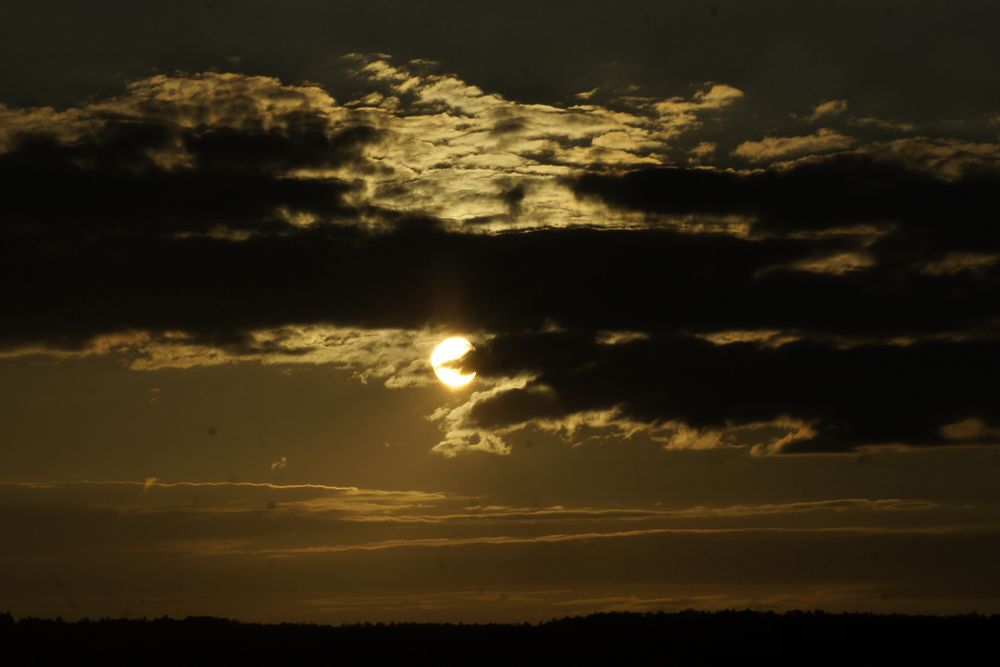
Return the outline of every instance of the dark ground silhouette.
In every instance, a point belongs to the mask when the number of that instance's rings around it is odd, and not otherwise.
[[[923,616],[825,613],[821,612],[687,611],[672,613],[604,613],[581,617],[569,617],[536,624],[498,624],[370,623],[335,626],[304,624],[252,624],[211,617],[165,618],[142,620],[111,619],[70,621],[0,616],[0,662],[11,664],[50,664],[55,660],[95,659],[97,664],[181,665],[186,664],[344,664],[357,659],[395,657],[421,661],[477,663],[545,658],[564,664],[567,659],[601,660],[616,664],[719,664],[723,661],[763,661],[767,664],[824,664],[849,661],[856,664],[884,661],[916,660],[955,665],[993,662],[996,656],[1000,615]]]

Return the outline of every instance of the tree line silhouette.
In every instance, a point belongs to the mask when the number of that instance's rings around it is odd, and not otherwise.
[[[210,617],[78,620],[19,618],[0,613],[0,661],[9,664],[48,664],[57,659],[90,659],[107,665],[226,664],[334,665],[348,660],[397,657],[420,660],[479,662],[518,659],[578,659],[686,665],[717,664],[724,660],[764,659],[772,663],[791,664],[883,660],[941,660],[953,665],[996,654],[1000,615],[973,614],[945,616],[794,611],[782,613],[739,610],[708,612],[688,610],[679,612],[614,612],[561,618],[539,623],[360,623],[335,626],[300,623],[260,624]]]

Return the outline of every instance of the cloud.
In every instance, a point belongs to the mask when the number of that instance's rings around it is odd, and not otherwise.
[[[998,355],[988,333],[996,315],[996,265],[973,271],[927,273],[919,235],[881,238],[869,249],[878,262],[839,272],[817,263],[855,245],[853,235],[742,238],[727,234],[683,233],[671,230],[551,230],[493,235],[461,234],[409,221],[390,232],[372,232],[349,226],[309,228],[266,240],[197,239],[120,240],[95,246],[63,245],[44,249],[52,268],[27,284],[7,310],[6,344],[37,351],[37,343],[116,355],[135,368],[184,366],[252,359],[286,363],[332,363],[393,386],[417,386],[433,381],[425,363],[434,341],[447,329],[479,332],[492,363],[477,369],[486,391],[502,378],[538,378],[437,415],[445,435],[435,450],[448,454],[477,449],[499,453],[511,451],[508,429],[523,423],[562,433],[601,432],[624,438],[638,429],[669,448],[761,445],[761,452],[847,451],[869,445],[941,445],[940,427],[968,417],[996,425],[996,414],[967,362],[984,371]],[[799,342],[770,347],[736,342],[721,346],[691,335],[765,331]],[[40,261],[39,248],[30,243],[5,248],[8,277],[30,274]],[[957,224],[932,252],[966,243]],[[802,223],[780,207],[772,225]],[[515,334],[538,330],[555,321],[568,333]],[[752,399],[718,389],[745,385]],[[639,333],[608,344],[608,332]],[[939,231],[918,217],[916,231]],[[919,341],[904,348],[893,340],[898,337]],[[941,184],[942,193],[969,184]],[[719,377],[714,369],[741,369]]]
[[[887,236],[868,249],[876,264],[841,274],[794,268],[855,249],[858,239],[850,236],[740,238],[729,234],[683,233],[670,230],[545,230],[487,236],[445,232],[412,219],[390,232],[369,232],[355,227],[321,226],[263,239],[232,240],[207,238],[152,239],[114,238],[91,244],[16,236],[3,247],[2,279],[19,286],[16,299],[7,303],[3,341],[8,348],[79,348],[98,343],[107,351],[137,347],[136,367],[179,366],[210,362],[220,352],[245,353],[249,358],[295,356],[312,361],[335,360],[338,355],[364,355],[365,334],[349,335],[352,330],[414,329],[410,343],[426,340],[432,330],[457,329],[476,332],[539,329],[548,322],[596,331],[645,331],[670,329],[701,332],[768,329],[808,331],[820,335],[871,336],[919,335],[989,327],[996,314],[996,265],[979,271],[929,275],[920,271],[936,254],[995,243],[993,231],[978,218],[940,228],[918,219],[913,235]],[[608,197],[630,196],[630,188],[647,186],[629,177],[622,181],[588,180],[579,184]],[[768,225],[803,225],[792,200]],[[832,227],[831,211],[825,208],[812,223]],[[652,172],[641,176],[652,184],[674,176]],[[700,206],[698,182],[683,195]],[[672,305],[667,310],[647,307],[664,299]],[[945,234],[928,249],[927,234]],[[137,332],[116,340],[94,337]],[[875,191],[870,216],[881,207]]]
[[[835,498],[798,502],[705,506],[646,506],[558,505],[528,507],[500,504],[456,494],[299,484],[119,481],[94,481],[0,482],[3,520],[14,523],[27,521],[43,527],[62,520],[65,530],[42,540],[42,533],[25,534],[4,553],[14,562],[31,557],[39,547],[49,550],[90,535],[75,548],[92,549],[110,559],[180,555],[224,559],[235,556],[284,557],[426,548],[496,547],[643,539],[656,536],[805,535],[949,534],[976,531],[990,514],[990,508],[912,498]],[[824,526],[815,528],[814,520],[821,519]]]
[[[992,142],[977,142],[959,139],[922,137],[918,136],[891,140],[862,148],[865,152],[892,158],[915,169],[923,170],[951,181],[961,181],[966,179],[987,178],[997,173],[1000,168],[1000,143]]]
[[[699,142],[690,152],[689,162],[695,163],[699,163],[706,160],[714,155],[718,149],[718,145],[713,142]]]
[[[578,196],[602,201],[611,207],[662,215],[741,215],[751,220],[751,230],[760,234],[783,234],[821,231],[860,234],[859,240],[873,246],[881,260],[898,261],[913,253],[928,258],[951,251],[987,252],[1000,246],[1000,238],[983,219],[982,212],[992,208],[990,191],[1000,182],[1000,170],[957,166],[970,152],[971,148],[939,145],[934,149],[923,144],[893,142],[861,152],[801,161],[782,168],[744,172],[683,168],[656,168],[632,170],[622,174],[587,173],[576,178],[571,185]],[[932,161],[917,159],[925,150],[940,155]],[[979,156],[991,154],[980,145]]]
[[[663,116],[675,119],[673,123],[686,122],[693,119],[688,115],[694,112],[704,110],[718,110],[729,106],[745,95],[742,91],[732,86],[724,84],[710,84],[705,88],[696,92],[690,100],[679,97],[675,97],[662,101],[654,102],[652,106]]]
[[[849,124],[863,128],[880,130],[899,133],[913,132],[917,128],[914,124],[902,121],[888,120],[870,116],[848,119]]]
[[[754,446],[757,453],[844,452],[879,446],[941,446],[975,438],[978,444],[1000,444],[996,437],[1000,415],[986,388],[1000,358],[996,341],[925,341],[907,345],[866,344],[847,347],[803,341],[765,347],[753,342],[735,342],[719,345],[696,338],[657,336],[612,346],[601,345],[586,333],[558,333],[500,336],[473,351],[470,362],[480,376],[525,374],[533,377],[521,387],[508,388],[470,404],[462,422],[471,428],[509,430],[597,414],[609,415],[600,426],[615,428],[619,437],[629,437],[622,425],[653,439],[663,438],[667,448]],[[972,436],[952,424],[963,418],[977,427]]]
[[[981,418],[969,418],[963,420],[943,425],[940,429],[940,433],[944,438],[954,441],[989,442],[1000,439],[1000,429],[988,426]]]
[[[299,365],[327,364],[350,371],[359,382],[381,381],[388,388],[419,387],[434,383],[429,358],[434,346],[453,332],[443,328],[407,329],[374,329],[315,325],[311,326],[290,326],[250,331],[233,335],[195,335],[181,331],[172,331],[156,334],[144,331],[123,335],[100,335],[86,347],[74,352],[50,351],[55,354],[97,355],[114,356],[133,370],[148,371],[169,368],[187,368],[253,361],[265,364]],[[476,333],[476,340],[488,340],[489,333]],[[30,347],[24,353],[45,352]]]
[[[138,613],[182,615],[213,599],[238,600],[241,608],[252,609],[261,598],[246,596],[248,580],[266,573],[268,603],[284,605],[294,613],[335,606],[347,607],[355,619],[365,603],[390,606],[387,598],[425,592],[429,576],[437,591],[522,591],[507,601],[553,590],[553,577],[566,581],[566,601],[628,594],[634,585],[652,597],[697,583],[704,590],[727,590],[736,570],[741,580],[796,582],[822,587],[829,581],[874,582],[883,587],[908,586],[913,568],[898,568],[900,562],[942,566],[942,572],[967,571],[969,548],[980,555],[982,576],[947,581],[954,590],[980,596],[997,548],[996,507],[907,497],[826,497],[811,501],[704,505],[638,504],[511,505],[494,498],[435,492],[291,484],[164,481],[148,487],[140,480],[0,483],[0,519],[9,529],[2,556],[10,576],[6,598],[23,614],[75,602],[73,613],[95,617],[133,607],[137,586],[146,601]],[[58,573],[59,585],[38,586],[36,574]],[[520,566],[525,562],[548,563],[541,571]],[[813,567],[797,567],[805,558]],[[885,556],[873,562],[873,551]]]
[[[529,380],[528,376],[505,377],[501,376],[491,381],[487,380],[487,389],[474,392],[456,406],[443,406],[428,417],[433,421],[439,422],[445,437],[431,450],[446,457],[453,457],[459,453],[476,452],[503,455],[509,454],[511,450],[502,430],[478,427],[469,417],[478,404],[509,391],[523,388]]]
[[[21,136],[12,150],[0,155],[0,175],[12,186],[3,203],[10,221],[4,231],[27,238],[40,233],[95,236],[126,235],[147,239],[159,236],[271,233],[294,227],[296,216],[327,219],[358,215],[345,198],[355,186],[340,179],[306,179],[289,176],[289,169],[306,166],[333,167],[358,159],[360,148],[374,137],[374,131],[364,126],[353,126],[332,131],[309,117],[284,130],[244,130],[218,129],[190,131],[173,126],[123,119],[107,122],[97,135],[66,144],[46,135]],[[47,191],[59,191],[60,197],[45,197]]]
[[[1000,254],[961,252],[952,252],[940,258],[929,262],[922,268],[923,272],[932,275],[938,275],[953,274],[965,272],[980,273],[986,272],[1000,260]]]
[[[381,56],[352,55],[343,60],[358,84],[369,91],[342,102],[315,85],[290,85],[272,77],[222,73],[158,75],[130,83],[123,95],[58,112],[50,108],[0,109],[0,152],[6,152],[0,170],[6,179],[21,176],[14,191],[25,198],[18,215],[32,212],[26,201],[38,201],[33,185],[43,168],[53,169],[45,184],[66,194],[33,214],[50,219],[87,216],[97,224],[128,224],[137,210],[170,232],[248,234],[350,215],[366,224],[379,224],[386,213],[431,215],[453,225],[474,224],[480,229],[580,224],[585,216],[557,179],[589,164],[663,164],[679,135],[699,128],[703,114],[717,114],[741,95],[734,87],[714,83],[683,98],[633,100],[611,107],[591,103],[560,106],[521,103],[481,89],[420,60],[400,66]],[[511,190],[510,183],[522,193],[516,215],[510,215],[510,200],[490,193]],[[86,204],[78,213],[61,201]]]
[[[451,548],[475,545],[491,545],[495,546],[576,542],[588,542],[596,540],[617,540],[679,534],[747,534],[790,533],[802,535],[813,533],[837,536],[901,533],[907,535],[921,534],[938,535],[944,533],[963,532],[961,528],[934,528],[919,529],[907,528],[903,530],[858,528],[805,528],[789,529],[767,528],[719,528],[707,529],[657,528],[611,531],[588,532],[564,534],[560,533],[529,536],[497,535],[470,537],[420,538],[375,541],[363,543],[318,545],[286,548],[265,549],[255,549],[232,543],[214,544],[209,551],[200,551],[196,542],[190,546],[193,553],[209,553],[215,555],[246,555],[291,557],[410,548]],[[985,527],[972,527],[971,532],[981,532]]]
[[[822,128],[812,135],[767,137],[758,141],[746,141],[740,144],[733,150],[732,154],[752,162],[766,162],[781,158],[788,158],[825,153],[847,149],[856,143],[854,139],[829,128]]]
[[[445,515],[454,508],[468,503],[471,499],[460,494],[411,490],[372,489],[309,483],[285,484],[260,482],[169,481],[151,477],[143,481],[117,480],[86,480],[35,482],[0,482],[0,497],[14,504],[41,502],[59,506],[72,506],[83,512],[101,512],[109,509],[122,515],[181,515],[185,516],[258,515],[262,512],[314,516],[338,517],[342,520],[365,522],[396,515],[407,515],[439,507]]]
[[[834,99],[823,102],[814,107],[813,111],[809,118],[813,122],[827,117],[840,115],[847,111],[848,105],[847,100]]]

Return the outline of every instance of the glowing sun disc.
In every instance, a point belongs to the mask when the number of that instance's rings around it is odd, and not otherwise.
[[[456,368],[448,363],[460,359],[473,349],[472,344],[466,339],[459,337],[451,337],[438,344],[431,355],[431,363],[437,377],[445,384],[451,387],[463,387],[472,381],[476,375],[475,372],[463,374]]]

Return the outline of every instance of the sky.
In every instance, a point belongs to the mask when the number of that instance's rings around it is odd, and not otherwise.
[[[1000,393],[1000,227],[1000,89],[989,83],[1000,57],[993,33],[1000,10],[982,2],[387,2],[156,2],[15,2],[0,32],[0,605],[15,614],[72,618],[214,615],[257,621],[530,621],[598,611],[749,608],[924,613],[1000,612]],[[457,388],[441,382],[429,358],[439,342],[458,335],[473,349],[444,368],[472,380]]]

